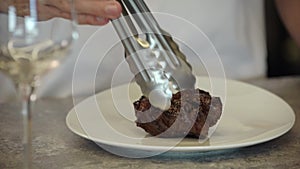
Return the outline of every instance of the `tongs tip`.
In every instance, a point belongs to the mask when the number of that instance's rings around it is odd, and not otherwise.
[[[162,90],[155,89],[153,90],[149,93],[149,100],[150,102],[153,106],[158,108],[162,110],[166,110],[170,108],[171,104],[172,93],[169,94],[162,91]]]

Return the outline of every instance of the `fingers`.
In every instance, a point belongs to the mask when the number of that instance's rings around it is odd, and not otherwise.
[[[96,17],[92,15],[86,14],[79,14],[77,18],[78,23],[81,24],[99,25],[104,25],[108,23],[109,21],[109,19],[108,18]]]
[[[122,11],[122,7],[121,6],[117,1],[113,0],[92,0],[88,1],[80,0],[74,0],[76,1],[75,5],[77,13],[80,14],[87,14],[97,16],[104,18],[115,19],[119,17]]]
[[[60,17],[68,19],[72,18],[69,16],[71,16],[69,12],[66,12],[62,11],[59,9],[55,7],[51,6],[44,5],[40,5],[38,6],[39,16],[39,20],[46,20],[50,19],[54,17]]]
[[[59,9],[52,6],[41,6],[40,5],[39,10],[43,11],[39,16],[39,20],[46,20],[50,19],[54,17],[61,17],[66,19],[70,19],[71,17],[70,13],[59,10]],[[79,14],[78,16],[77,14],[77,19],[78,23],[82,24],[99,25],[104,25],[108,23],[109,21],[110,20],[106,18],[96,17],[92,15],[86,14]]]
[[[119,17],[122,11],[122,7],[121,6],[117,1],[113,0],[73,0],[74,4],[75,2],[75,7],[77,15],[77,19],[79,24],[105,25],[109,22],[109,19],[115,19]],[[63,17],[69,19],[70,16],[67,16],[67,14],[70,10],[71,9],[71,5],[68,0],[44,0],[41,8],[45,10],[45,14],[44,18],[48,19],[56,16],[57,17]],[[53,15],[55,16],[50,16]]]

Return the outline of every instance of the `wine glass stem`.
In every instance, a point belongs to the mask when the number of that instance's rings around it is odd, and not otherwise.
[[[21,112],[23,119],[23,134],[24,162],[24,167],[25,169],[29,169],[32,168],[32,105],[33,101],[35,101],[34,87],[33,87],[29,84],[19,84],[19,86],[18,87],[21,98],[22,108]]]

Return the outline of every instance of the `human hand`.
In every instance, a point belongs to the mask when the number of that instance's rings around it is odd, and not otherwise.
[[[104,25],[109,22],[109,19],[114,19],[119,17],[121,13],[122,9],[121,5],[116,1],[114,0],[73,0],[76,9],[77,15],[78,24]],[[40,18],[38,19],[45,20],[50,19],[54,17],[62,17],[67,19],[71,17],[70,16],[69,12],[71,8],[71,4],[69,0],[42,0],[38,5],[38,7],[42,14]]]
[[[80,24],[103,25],[109,22],[109,19],[114,19],[119,17],[121,13],[122,9],[121,5],[115,0],[37,0],[37,7],[39,12],[40,12],[38,20],[46,20],[50,19],[54,17],[60,17],[68,19],[70,18],[70,11],[72,6],[71,2],[73,1],[75,5],[77,16],[78,23]],[[29,0],[15,0],[11,1],[7,0],[0,0],[0,12],[6,13],[10,4],[13,3],[16,8],[21,8],[17,10],[17,16],[25,16],[29,15],[29,11],[25,7],[29,5]],[[19,10],[23,8],[25,10]]]

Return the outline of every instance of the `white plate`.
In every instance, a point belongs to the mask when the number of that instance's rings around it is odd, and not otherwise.
[[[137,100],[141,95],[140,91],[136,84],[130,84],[124,85],[110,89],[88,98],[77,105],[70,111],[66,119],[67,127],[76,134],[80,136],[98,143],[101,147],[115,154],[122,155],[132,156],[125,153],[123,149],[138,151],[153,152],[160,153],[166,151],[188,152],[220,150],[243,147],[257,144],[271,140],[284,134],[291,129],[295,121],[295,116],[293,111],[287,103],[277,96],[265,90],[252,85],[236,81],[227,80],[226,85],[226,101],[224,105],[224,111],[221,119],[215,131],[206,143],[201,143],[196,139],[167,139],[151,137],[141,129],[135,126],[135,122],[134,111],[132,105],[133,101]],[[197,87],[211,92],[210,84],[211,80],[197,77]],[[224,80],[215,82],[222,84]],[[221,96],[224,102],[225,97]],[[141,156],[135,154],[134,157]]]

